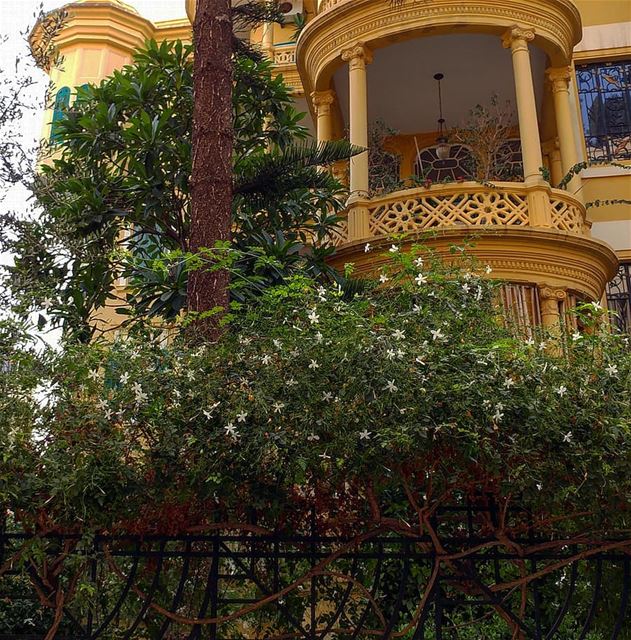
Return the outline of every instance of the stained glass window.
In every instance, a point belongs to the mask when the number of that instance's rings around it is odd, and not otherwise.
[[[576,67],[578,89],[588,160],[612,160],[631,159],[631,61],[624,61],[582,65]]]

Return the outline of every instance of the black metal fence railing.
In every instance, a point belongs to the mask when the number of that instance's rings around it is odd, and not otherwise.
[[[433,530],[441,535],[396,535],[377,528],[356,538],[318,534],[315,528],[307,535],[292,536],[263,533],[254,526],[187,536],[48,536],[40,538],[18,533],[0,535],[0,639],[5,640],[56,639],[63,640],[130,639],[180,640],[277,639],[334,640],[350,638],[374,638],[412,640],[464,640],[484,638],[543,640],[623,640],[630,637],[631,541],[615,541],[597,546],[578,540],[507,539],[490,534],[485,525],[496,517],[469,507],[443,510]],[[24,545],[29,545],[28,562],[19,560]]]

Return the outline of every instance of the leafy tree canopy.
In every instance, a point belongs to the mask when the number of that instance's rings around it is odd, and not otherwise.
[[[123,274],[129,281],[129,313],[173,319],[186,304],[186,271],[176,263],[167,270],[154,268],[154,260],[171,251],[187,251],[189,238],[192,111],[193,107],[192,48],[179,42],[150,43],[134,57],[134,62],[101,83],[77,88],[77,101],[55,125],[55,140],[33,186],[40,212],[29,220],[9,219],[11,231],[4,244],[17,257],[9,276],[15,310],[25,312],[44,306],[57,321],[63,322],[67,331],[85,340],[93,331],[88,320],[94,309],[112,302],[113,281]],[[349,156],[354,150],[344,141],[317,146],[309,137],[282,77],[272,77],[271,63],[244,53],[235,55],[233,104],[234,118],[234,246],[243,250],[240,269],[276,285],[296,269],[327,279],[336,279],[324,260],[333,250],[327,241],[345,198],[340,183],[319,167]],[[124,237],[124,250],[120,251],[120,240]],[[234,295],[243,300],[246,291]],[[308,242],[315,237],[317,246]]]

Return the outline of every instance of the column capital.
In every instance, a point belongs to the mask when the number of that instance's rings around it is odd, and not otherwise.
[[[324,111],[330,110],[330,106],[334,103],[336,99],[336,92],[330,89],[328,90],[314,91],[310,94],[313,104],[316,108],[319,113],[321,109]]]
[[[361,68],[373,61],[373,55],[369,48],[362,42],[358,42],[350,47],[342,50],[341,55],[343,61],[348,62],[351,70],[358,68]]]
[[[556,287],[546,284],[540,284],[539,287],[540,298],[542,302],[545,301],[553,301],[557,303],[566,299],[567,297],[567,291],[564,289]]]
[[[553,92],[565,91],[569,91],[569,83],[572,76],[572,69],[568,65],[563,67],[546,69],[546,75],[552,87]]]
[[[502,43],[504,48],[509,48],[515,51],[521,49],[527,49],[527,44],[534,40],[535,34],[534,29],[521,27],[517,25],[513,25],[502,35]]]

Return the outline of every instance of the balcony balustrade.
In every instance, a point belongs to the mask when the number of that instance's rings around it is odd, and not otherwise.
[[[586,218],[585,206],[576,198],[564,191],[550,188],[546,190],[547,200],[543,201],[545,210],[539,213],[538,220],[544,220],[543,224],[534,224],[528,205],[528,187],[522,183],[502,182],[487,184],[472,182],[459,182],[405,190],[360,201],[355,201],[352,206],[368,209],[368,238],[383,237],[408,233],[413,234],[449,227],[471,228],[472,233],[488,227],[527,227],[536,226],[588,237],[591,224]],[[364,238],[350,236],[348,225],[344,219],[331,241],[338,247]]]

